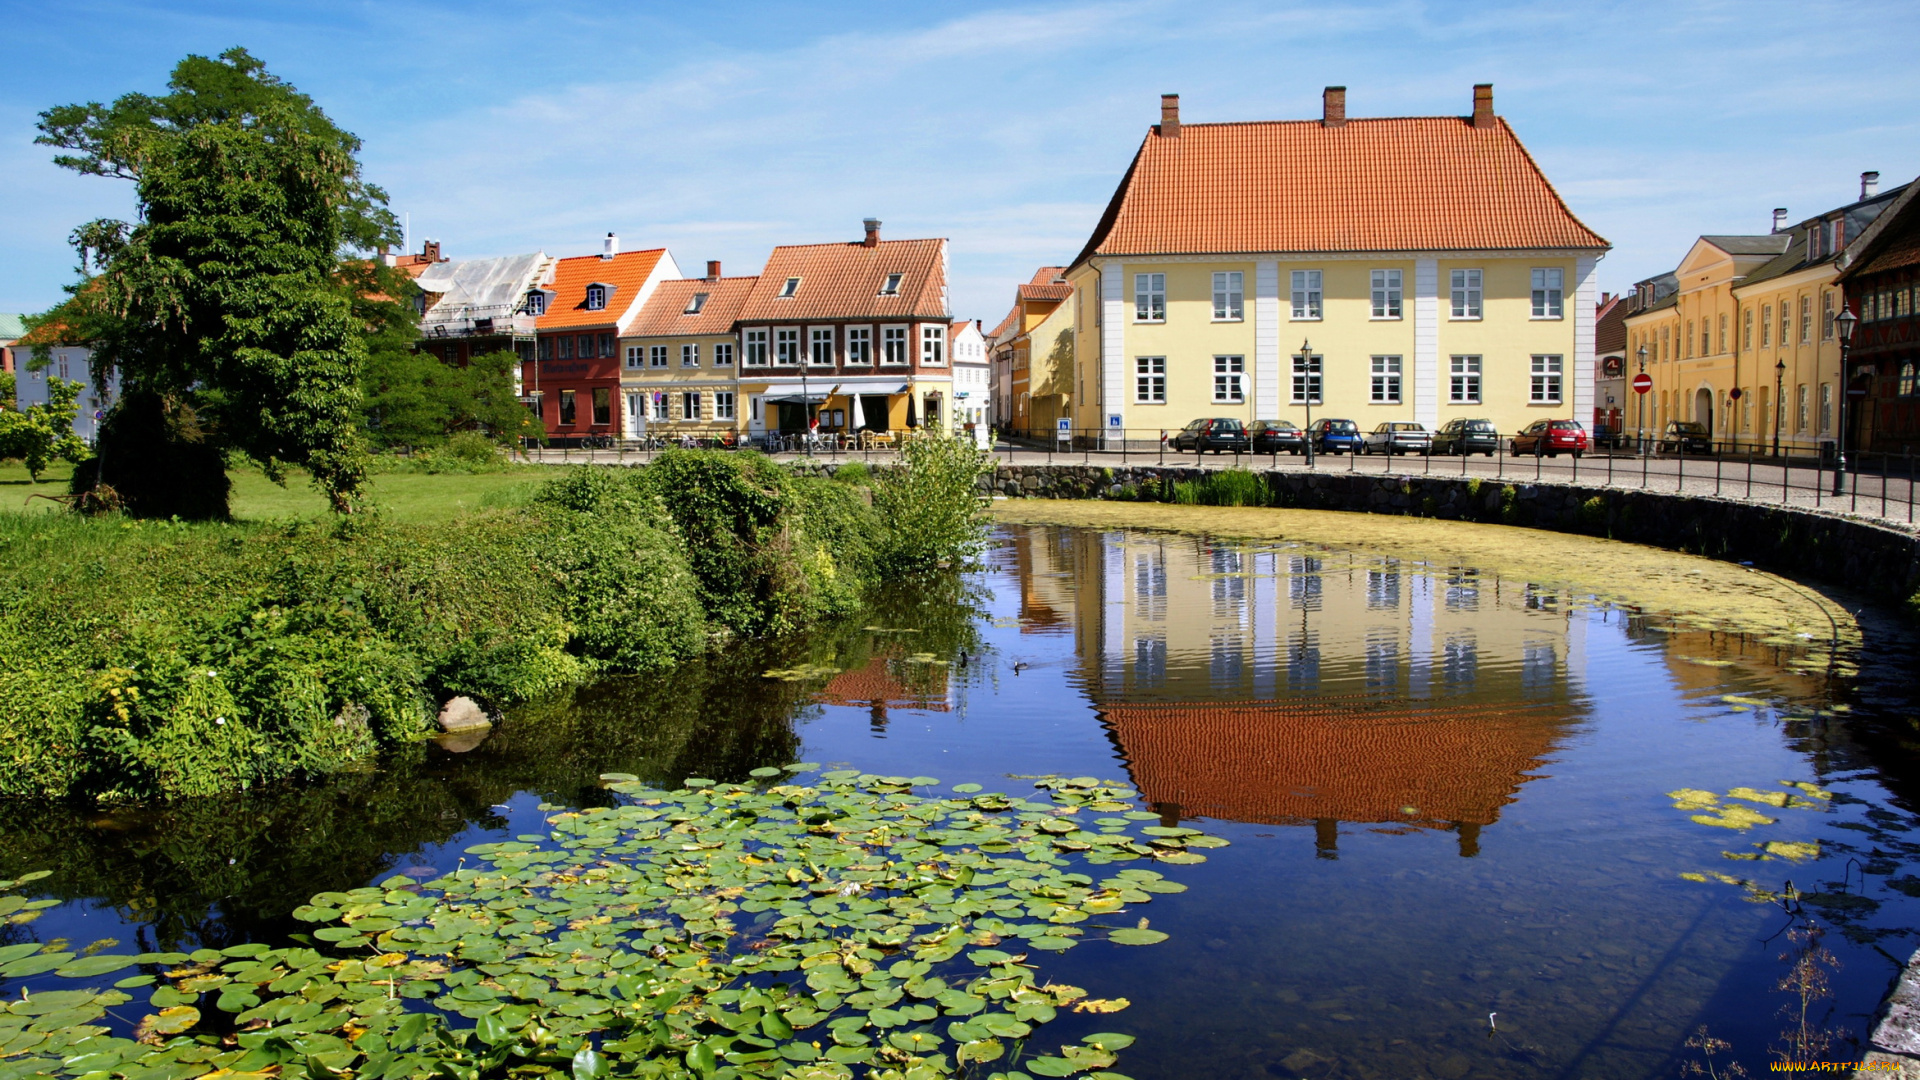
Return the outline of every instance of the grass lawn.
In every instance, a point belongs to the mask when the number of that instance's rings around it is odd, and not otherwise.
[[[404,522],[443,522],[482,507],[512,505],[524,500],[549,473],[550,467],[528,466],[501,473],[467,474],[386,473],[372,475],[369,485],[373,504],[394,520]],[[326,502],[302,473],[291,475],[285,488],[270,483],[258,469],[232,470],[233,487],[231,502],[233,516],[242,522],[319,517],[326,513]],[[46,513],[60,510],[60,504],[41,496],[65,495],[71,468],[59,462],[36,483],[31,481],[22,465],[12,462],[0,466],[0,512]]]

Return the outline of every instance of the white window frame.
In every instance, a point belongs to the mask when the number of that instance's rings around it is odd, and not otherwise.
[[[540,290],[532,290],[527,295],[525,305],[526,314],[530,316],[541,316],[545,314],[547,305],[547,294]]]
[[[920,366],[946,367],[946,338],[947,326],[938,324],[922,324],[919,338],[920,348]]]
[[[700,366],[699,357],[699,345],[695,343],[683,343],[681,347],[680,364],[682,368],[696,368]]]
[[[800,327],[774,327],[773,338],[772,363],[776,366],[798,366],[802,360],[800,353],[802,346]]]
[[[644,346],[631,345],[626,347],[624,365],[626,369],[637,370],[642,368],[644,363]]]
[[[1371,319],[1392,321],[1403,319],[1403,270],[1389,268],[1370,270]]]
[[[874,361],[874,351],[873,330],[872,326],[848,326],[846,332],[847,336],[845,361],[846,366],[871,366]]]
[[[734,345],[730,342],[718,342],[713,344],[713,367],[732,367],[734,360]]]
[[[736,419],[736,400],[734,391],[716,391],[713,396],[714,400],[714,419],[719,420],[726,420],[731,421]]]
[[[808,365],[814,367],[831,367],[835,364],[837,346],[834,327],[830,326],[820,327],[808,327],[806,346],[806,360]],[[825,359],[821,359],[819,355],[824,344]]]
[[[1456,321],[1476,321],[1484,318],[1484,271],[1477,268],[1450,269],[1449,279],[1450,289],[1450,319]]]
[[[705,292],[693,293],[687,305],[683,310],[682,314],[699,314],[703,309],[708,299],[710,294]]]
[[[1530,369],[1530,404],[1558,405],[1562,403],[1564,367],[1564,357],[1558,354],[1532,354]]]
[[[587,287],[585,295],[585,309],[593,311],[605,310],[607,303],[607,290],[604,285],[594,284]]]
[[[1558,320],[1564,318],[1564,299],[1565,269],[1560,267],[1539,267],[1531,269],[1531,318],[1535,320]]]
[[[1212,319],[1216,322],[1244,322],[1244,271],[1217,271],[1212,273],[1213,311]]]
[[[885,276],[882,286],[877,295],[882,296],[898,296],[900,284],[905,276],[900,273],[891,273]]]
[[[1402,371],[1402,357],[1398,355],[1373,355],[1370,362],[1370,403],[1401,405]]]
[[[1135,314],[1133,319],[1137,323],[1164,323],[1166,319],[1166,274],[1158,272],[1134,273]]]
[[[1290,321],[1321,321],[1324,316],[1324,274],[1322,270],[1295,270],[1290,272],[1291,296]]]
[[[1310,404],[1319,405],[1324,403],[1324,356],[1317,354],[1301,357],[1298,353],[1290,356],[1290,382],[1291,404],[1299,405]]]
[[[648,395],[649,401],[649,418],[651,422],[665,423],[670,421],[670,400],[664,392],[656,392]]]
[[[662,369],[668,367],[669,347],[663,344],[649,346],[648,368]]]
[[[1457,354],[1450,357],[1450,375],[1449,404],[1476,405],[1482,403],[1483,357],[1477,354]]]
[[[764,367],[770,365],[770,336],[767,328],[744,330],[744,359],[743,366]]]
[[[681,401],[681,422],[699,422],[701,418],[701,391],[682,391],[680,395]]]
[[[785,280],[776,298],[783,299],[793,298],[796,294],[801,281],[801,277],[795,276]]]
[[[1222,354],[1213,356],[1213,404],[1243,404],[1245,400],[1245,355]]]
[[[909,365],[911,344],[909,325],[883,325],[881,329],[881,339],[882,347],[880,360],[881,366],[902,367]]]
[[[1166,391],[1166,358],[1162,356],[1136,356],[1136,395],[1134,401],[1140,404],[1165,404],[1167,400]]]

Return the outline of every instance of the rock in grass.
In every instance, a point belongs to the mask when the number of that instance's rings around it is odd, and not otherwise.
[[[449,699],[438,714],[438,722],[442,730],[448,732],[459,732],[490,728],[491,720],[485,710],[472,698],[462,695]]]

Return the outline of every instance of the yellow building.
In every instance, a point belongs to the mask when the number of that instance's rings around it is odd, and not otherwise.
[[[710,437],[743,429],[738,393],[738,346],[734,322],[759,277],[721,277],[719,261],[709,261],[705,278],[662,281],[621,340],[623,361],[621,381],[627,431],[631,437],[644,436],[670,439]]]
[[[1017,435],[1050,438],[1057,418],[1070,415],[1074,339],[1071,310],[1066,303],[1073,291],[1063,276],[1065,267],[1041,267],[1030,282],[1018,286],[1013,308],[996,330],[993,348],[1005,359],[1004,368],[1010,381],[1007,428]]]
[[[1068,270],[1076,345],[1071,409],[1076,429],[1172,430],[1204,415],[1265,419],[1346,418],[1369,430],[1382,420],[1417,421],[1431,429],[1457,417],[1488,418],[1510,433],[1539,418],[1592,418],[1595,266],[1608,244],[1571,214],[1493,106],[1490,86],[1479,86],[1471,116],[1347,120],[1344,88],[1328,88],[1318,121],[1181,124],[1176,95],[1164,97],[1162,122],[1148,134],[1092,237]]]

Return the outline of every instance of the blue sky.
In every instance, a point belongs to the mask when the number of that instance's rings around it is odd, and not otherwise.
[[[1616,245],[1600,269],[1605,290],[1671,267],[1698,233],[1765,232],[1775,205],[1798,217],[1852,200],[1866,168],[1897,184],[1920,174],[1920,5],[1913,2],[1420,3],[1024,2],[1007,6],[897,3],[280,3],[268,0],[192,4],[0,0],[10,57],[0,106],[0,311],[36,311],[58,300],[75,263],[64,237],[81,220],[131,213],[130,184],[60,172],[32,141],[36,114],[50,105],[160,88],[179,57],[243,44],[366,140],[365,166],[422,238],[437,238],[454,257],[515,253],[589,254],[610,229],[629,247],[667,245],[689,273],[718,257],[730,273],[756,272],[772,244],[858,238],[862,216],[882,217],[887,237],[951,237],[955,315],[998,321],[1017,281],[1078,251],[1167,91],[1181,93],[1187,122],[1317,117],[1322,86],[1347,85],[1350,116],[1466,114],[1473,82],[1493,81],[1497,104],[1577,214]]]

